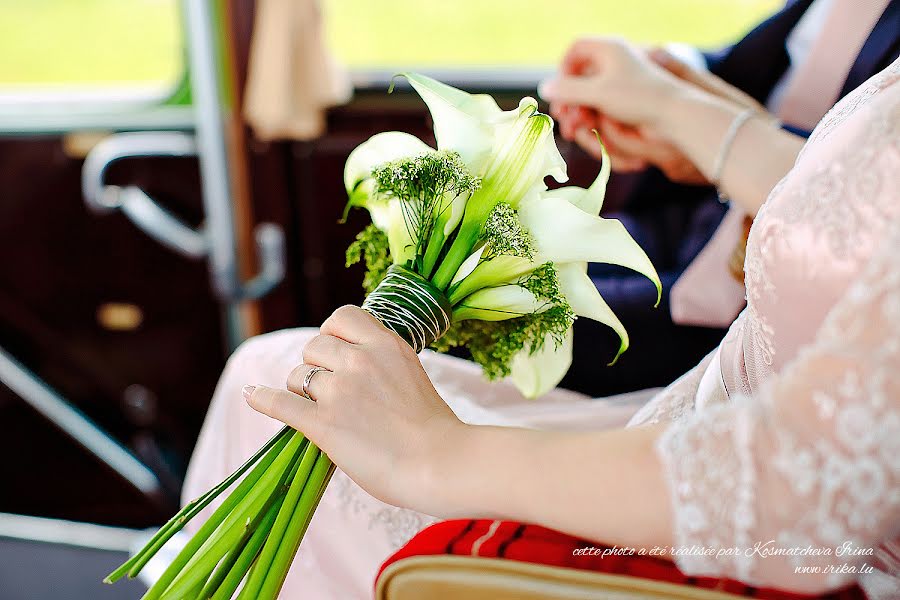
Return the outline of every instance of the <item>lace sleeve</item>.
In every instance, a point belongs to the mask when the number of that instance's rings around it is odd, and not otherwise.
[[[667,475],[675,519],[676,562],[686,573],[734,577],[749,583],[817,593],[858,577],[873,560],[874,547],[900,534],[900,228],[894,221],[892,235],[840,301],[832,308],[813,342],[754,398],[743,398],[699,412],[669,426],[656,445]]]
[[[626,426],[631,427],[673,421],[679,419],[693,411],[698,389],[703,376],[716,354],[715,349],[702,359],[700,363],[661,391],[636,412]]]

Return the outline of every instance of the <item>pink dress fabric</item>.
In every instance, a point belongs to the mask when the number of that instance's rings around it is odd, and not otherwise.
[[[751,230],[746,261],[748,304],[719,348],[665,390],[594,400],[558,389],[537,401],[525,401],[508,383],[487,384],[471,363],[426,351],[420,358],[440,394],[464,421],[516,426],[599,430],[671,421],[656,447],[666,471],[675,519],[674,539],[679,547],[751,548],[759,541],[781,547],[835,547],[848,543],[860,548],[878,548],[874,555],[763,557],[751,552],[722,557],[687,554],[676,559],[686,573],[734,577],[752,583],[808,592],[826,590],[858,578],[872,597],[891,598],[900,587],[883,548],[900,533],[900,151],[900,64],[899,60],[840,102],[821,122],[790,172],[771,194]],[[371,598],[374,574],[382,561],[435,518],[378,502],[337,470],[292,567],[281,598]],[[185,499],[194,498],[225,477],[281,426],[253,411],[242,401],[240,388],[249,382],[281,387],[315,330],[300,329],[261,336],[245,343],[229,361],[215,394],[187,477]],[[827,572],[830,564],[857,566],[863,561],[880,569],[866,575]]]

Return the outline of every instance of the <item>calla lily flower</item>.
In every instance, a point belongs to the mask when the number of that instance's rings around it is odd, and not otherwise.
[[[429,146],[413,135],[401,132],[383,132],[373,136],[352,151],[345,164],[344,175],[344,183],[349,199],[345,212],[354,206],[367,209],[375,225],[387,234],[392,257],[396,263],[402,264],[409,260],[415,249],[410,233],[404,223],[402,208],[398,199],[380,199],[374,193],[374,182],[371,177],[374,169],[381,164],[394,160],[422,155],[433,150]]]
[[[602,168],[593,184],[587,189],[571,186],[550,191],[523,202],[519,209],[520,220],[532,235],[538,252],[535,262],[548,260],[553,262],[559,281],[560,290],[577,316],[591,319],[611,327],[620,338],[620,347],[611,364],[629,347],[629,338],[624,326],[605,301],[587,273],[587,262],[600,262],[624,266],[643,274],[655,284],[658,294],[657,305],[661,296],[661,283],[655,269],[643,251],[618,221],[597,216],[601,209],[610,172],[610,160],[601,142]],[[511,376],[526,396],[537,396],[549,391],[562,379],[571,361],[571,349],[546,344],[534,355],[524,350],[514,358]],[[556,370],[557,379],[547,373],[553,366],[563,364],[567,367]],[[480,264],[471,274],[476,275]],[[555,355],[563,352],[566,356]]]
[[[470,94],[420,74],[407,73],[403,75],[426,104],[432,117],[438,149],[457,151],[476,176],[487,177],[490,171],[500,171],[504,165],[513,169],[510,179],[515,179],[520,184],[538,185],[544,190],[543,179],[548,175],[560,182],[567,181],[566,164],[556,146],[552,133],[552,118],[537,112],[537,101],[529,97],[522,99],[518,107],[509,111],[502,111],[492,97],[485,94]],[[517,198],[505,198],[507,202],[514,204]],[[522,162],[534,163],[528,169]]]
[[[549,303],[544,299],[537,298],[532,292],[517,284],[510,284],[480,290],[472,294],[455,307],[452,315],[454,321],[461,321],[469,319],[477,319],[487,321],[499,321],[536,313],[549,307]]]
[[[536,398],[554,388],[562,379],[572,364],[573,340],[573,333],[571,328],[567,333],[561,345],[557,347],[554,340],[546,338],[540,350],[532,353],[528,347],[513,357],[509,379],[526,398]]]
[[[488,261],[480,262],[483,251],[482,247],[467,259],[460,268],[450,287],[448,297],[451,303],[461,299],[478,290],[510,281],[516,281],[522,276],[526,275],[542,264],[530,259],[514,256],[503,255],[495,257]]]
[[[354,192],[360,183],[370,178],[373,171],[376,167],[389,161],[421,155],[432,150],[429,146],[413,135],[401,132],[383,132],[373,136],[353,150],[345,163],[344,176],[344,184],[347,192],[352,199]]]
[[[440,288],[446,287],[452,280],[463,261],[471,254],[484,221],[497,202],[504,201],[515,207],[524,198],[536,191],[546,190],[545,177],[551,176],[559,182],[567,181],[566,166],[555,144],[552,118],[537,111],[537,102],[532,98],[524,98],[516,109],[503,112],[489,95],[472,95],[419,74],[404,74],[410,84],[426,103],[432,116],[438,149],[456,151],[475,175],[482,179],[482,185],[468,201],[456,239],[433,277],[434,283]]]
[[[531,232],[540,255],[555,263],[562,264],[566,263],[599,262],[621,265],[636,271],[651,279],[657,288],[659,298],[661,294],[661,285],[654,267],[638,244],[634,241],[620,221],[590,215],[563,198],[548,196],[539,200],[523,203],[519,210],[520,218],[523,224]]]

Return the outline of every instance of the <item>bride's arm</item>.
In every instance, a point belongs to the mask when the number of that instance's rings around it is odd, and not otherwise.
[[[428,490],[443,517],[474,517],[507,519],[542,524],[580,537],[635,548],[673,545],[671,510],[661,464],[654,449],[665,424],[603,432],[556,432],[480,426],[461,430],[456,443],[433,450],[436,460],[424,470],[423,489]]]
[[[287,388],[301,393],[305,376],[313,365],[328,368],[313,375],[308,388],[314,402],[292,392],[259,386],[244,392],[253,408],[299,429],[322,448],[346,474],[379,500],[438,516],[490,516],[543,523],[577,535],[633,546],[670,544],[672,529],[665,483],[654,447],[663,425],[602,433],[569,433],[468,425],[460,422],[436,391],[411,348],[362,309],[347,306],[337,310],[322,326],[320,334],[304,346],[303,363],[289,375]]]
[[[663,105],[658,122],[660,134],[678,146],[710,181],[717,181],[719,190],[741,206],[748,214],[755,215],[775,186],[793,166],[806,139],[782,129],[769,118],[763,115],[746,118],[745,109],[722,98],[691,87],[682,87]],[[738,124],[740,128],[733,132],[732,127]],[[747,118],[742,124],[735,120]]]
[[[541,95],[550,102],[590,107],[621,123],[650,131],[678,147],[703,174],[752,216],[756,213],[774,186],[793,165],[805,139],[781,129],[768,117],[760,115],[748,120],[735,132],[729,130],[747,108],[743,106],[677,78],[649,60],[646,54],[621,41],[605,38],[586,38],[578,41],[570,48],[564,61],[579,64],[580,76],[562,75],[541,85]]]

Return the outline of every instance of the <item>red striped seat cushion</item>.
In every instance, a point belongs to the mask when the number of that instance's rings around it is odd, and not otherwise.
[[[409,557],[428,555],[455,555],[499,558],[620,575],[630,576],[723,591],[748,597],[772,600],[796,600],[814,598],[811,596],[749,586],[735,580],[706,577],[692,577],[684,574],[671,562],[660,557],[617,554],[614,549],[538,526],[506,521],[476,520],[451,520],[436,524],[423,530],[382,565],[379,575],[391,564]],[[854,600],[866,598],[860,588],[855,586],[815,598],[819,600]],[[604,549],[609,550],[604,557]]]

